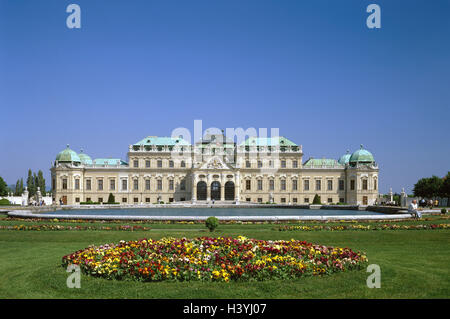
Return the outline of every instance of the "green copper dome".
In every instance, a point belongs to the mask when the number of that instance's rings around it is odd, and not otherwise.
[[[350,152],[351,151],[347,150],[347,153],[341,156],[339,160],[338,159],[338,163],[344,165],[348,163],[349,163],[351,156]]]
[[[93,163],[93,162],[90,156],[84,153],[82,149],[78,155],[80,159],[82,164],[87,165],[92,165]]]
[[[372,154],[367,150],[363,148],[363,145],[361,145],[360,149],[354,152],[351,156],[349,160],[350,165],[351,164],[362,163],[372,163],[374,162],[374,158]]]
[[[56,157],[56,161],[63,162],[76,162],[80,163],[81,161],[79,157],[76,152],[75,152],[69,148],[69,145],[67,145],[67,148],[59,153]]]

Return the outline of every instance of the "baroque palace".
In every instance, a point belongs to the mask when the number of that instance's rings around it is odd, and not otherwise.
[[[68,147],[58,154],[51,168],[53,201],[60,201],[64,204],[75,205],[85,202],[107,202],[109,194],[113,194],[115,201],[121,204],[146,204],[190,201],[194,203],[221,201],[237,204],[241,202],[289,204],[293,205],[310,204],[317,193],[320,197],[323,204],[335,204],[339,203],[369,205],[374,204],[378,196],[378,167],[371,153],[362,147],[351,154],[348,150],[339,160],[310,158],[303,163],[303,148],[284,137],[259,138],[250,137],[238,145],[221,134],[206,134],[200,141],[192,145],[182,138],[148,136],[135,144],[129,146],[128,162],[113,158],[105,158],[93,159],[82,151],[78,154]]]

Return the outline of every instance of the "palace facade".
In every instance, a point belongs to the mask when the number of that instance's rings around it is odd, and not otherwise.
[[[51,168],[53,201],[71,205],[76,205],[85,202],[107,202],[111,193],[119,204],[151,204],[161,202],[185,202],[202,203],[214,201],[237,203],[243,202],[289,204],[311,204],[315,195],[320,195],[322,204],[335,204],[340,203],[366,205],[374,204],[378,194],[378,178],[379,170],[372,154],[362,147],[354,152],[345,154],[338,159],[311,158],[303,162],[303,147],[284,137],[259,138],[253,136],[238,144],[221,134],[206,134],[202,140],[192,145],[182,138],[149,136],[130,146],[126,161],[116,158],[105,158],[93,159],[82,151],[78,154],[68,147],[59,153]]]

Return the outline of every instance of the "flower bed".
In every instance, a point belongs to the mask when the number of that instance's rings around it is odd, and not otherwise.
[[[62,266],[66,267],[70,264],[77,264],[85,274],[112,279],[131,279],[143,281],[156,281],[167,280],[186,281],[193,280],[210,281],[251,280],[286,279],[310,275],[320,275],[356,269],[360,269],[366,265],[368,259],[364,253],[354,252],[347,248],[329,247],[295,240],[285,241],[266,241],[247,238],[240,236],[238,238],[222,237],[215,238],[203,237],[192,239],[186,239],[164,238],[160,240],[144,239],[126,242],[122,241],[118,244],[108,244],[96,247],[92,246],[62,257]]]
[[[385,224],[381,225],[341,225],[331,226],[325,225],[303,226],[281,226],[277,229],[280,231],[315,231],[322,230],[335,231],[358,230],[366,231],[369,230],[423,230],[446,229],[450,229],[450,224],[431,224],[409,225]]]
[[[132,231],[146,231],[152,229],[149,227],[145,227],[137,225],[125,225],[109,227],[110,226],[98,226],[100,227],[92,226],[74,226],[56,225],[48,224],[26,225],[0,225],[0,230],[11,230],[34,231],[47,231],[70,230],[112,230],[119,231],[117,230]]]

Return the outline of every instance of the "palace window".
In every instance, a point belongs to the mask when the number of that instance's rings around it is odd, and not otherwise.
[[[363,179],[362,182],[362,188],[363,190],[367,190],[368,188],[368,183],[367,179]]]
[[[103,203],[103,198],[101,197],[99,197],[98,200],[99,203]]]
[[[269,167],[272,168],[274,167],[273,161],[271,159],[269,162]]]
[[[122,181],[122,190],[125,190],[123,191],[127,190],[127,181],[128,180],[124,179]]]
[[[262,180],[258,180],[257,183],[258,190],[262,190],[263,188],[263,182],[262,184],[263,181]]]
[[[309,180],[304,180],[304,191],[309,191]]]
[[[251,165],[250,161],[246,161],[246,168],[250,168],[251,166]]]
[[[91,198],[89,196],[87,199],[86,197],[86,202],[90,202],[91,200]]]
[[[296,204],[297,204],[297,198],[293,198],[293,203]]]
[[[139,167],[139,161],[138,160],[134,160],[133,162],[133,166],[136,168]]]
[[[169,162],[169,167],[172,168],[174,167],[174,162],[175,161],[171,160]]]
[[[297,180],[292,180],[292,190],[295,191],[297,190]]]
[[[286,160],[282,160],[281,163],[281,168],[286,168]]]
[[[180,185],[180,190],[183,190],[184,192],[185,188],[185,180],[181,180]]]
[[[294,160],[292,163],[293,168],[298,168],[298,161]]]
[[[160,179],[158,180],[157,181],[157,188],[158,190],[162,190],[162,180]]]
[[[351,180],[350,186],[350,190],[355,190],[355,180]]]
[[[157,166],[158,168],[162,168],[162,160],[158,160],[157,162]]]
[[[274,189],[274,180],[272,179],[270,180],[269,181],[269,190],[273,191]]]
[[[340,198],[339,201],[341,203],[345,203],[345,199],[344,198]]]
[[[146,190],[150,190],[150,179],[146,179],[145,182],[145,188]]]
[[[110,182],[110,190],[115,190],[115,179],[111,179]]]
[[[134,190],[138,190],[138,179],[134,179],[133,182],[133,188]]]
[[[125,203],[127,202],[127,198],[123,197],[125,198],[122,198],[122,202]]]
[[[327,189],[328,191],[332,191],[333,189],[333,181],[331,180],[327,180]]]
[[[258,167],[258,168],[262,168],[262,161],[258,161],[258,165],[257,163]]]
[[[80,202],[80,198],[78,197],[76,197],[75,200],[75,202],[79,203]]]
[[[309,198],[304,198],[304,203],[309,203]]]
[[[65,179],[62,179],[62,189],[67,190],[67,179],[63,178]]]
[[[315,186],[316,191],[320,191],[321,189],[321,180],[316,180],[316,188]]]
[[[75,179],[75,190],[79,190],[80,188],[80,180],[79,179]]]
[[[374,190],[377,190],[377,180],[375,177],[374,182]]]
[[[180,167],[181,166],[182,168],[186,167],[185,161],[181,161]]]
[[[91,190],[91,181],[92,180],[88,179],[86,181],[86,190]]]
[[[98,190],[101,191],[103,190],[103,179],[99,179],[97,182],[98,186]]]
[[[328,200],[328,203],[332,203],[332,201],[333,203],[332,198],[328,198],[327,202]]]
[[[343,191],[344,189],[345,191],[345,187],[344,180],[340,179],[342,180],[339,180],[339,190]]]
[[[146,160],[145,162],[146,168],[150,168],[151,164],[150,160]]]
[[[262,198],[258,198],[257,201],[258,203],[262,203]]]
[[[251,180],[246,180],[246,190],[251,190]]]
[[[282,197],[284,198],[281,198],[281,203],[286,203],[286,198]]]
[[[138,203],[138,198],[136,197],[133,198],[134,202],[134,203]]]
[[[173,180],[169,180],[169,190],[174,190],[174,181]]]
[[[282,179],[280,182],[280,189],[283,191],[287,190],[286,189],[286,180]]]
[[[148,198],[145,198],[145,202],[148,203],[150,203],[150,198],[146,197]]]

